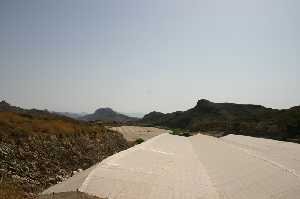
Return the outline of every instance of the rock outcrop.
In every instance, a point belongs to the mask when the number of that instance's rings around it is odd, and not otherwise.
[[[156,112],[152,112],[147,115],[139,122],[143,124],[163,126],[171,128],[178,128],[191,131],[200,131],[214,133],[225,135],[229,133],[255,136],[260,137],[272,138],[282,140],[287,140],[296,142],[300,142],[300,111],[299,106],[290,108],[291,109],[280,110],[268,108],[258,105],[245,104],[223,103],[214,103],[204,99],[198,101],[196,106],[186,111],[179,111],[165,114]]]

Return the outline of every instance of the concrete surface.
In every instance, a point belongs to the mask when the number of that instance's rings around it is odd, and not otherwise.
[[[280,153],[281,144],[276,141],[262,139],[247,145],[238,142],[245,142],[251,138],[216,138],[199,134],[188,138],[165,134],[161,134],[141,144],[112,156],[89,169],[80,173],[64,182],[49,188],[42,194],[76,190],[98,196],[103,198],[116,199],[235,199],[266,199],[270,198],[283,199],[297,199],[300,194],[300,179],[297,175],[300,155],[299,151],[300,145],[296,145],[285,147],[284,153]],[[271,153],[261,152],[259,149],[266,146],[277,152]],[[288,153],[288,157],[280,157]],[[246,141],[239,141],[245,139]]]

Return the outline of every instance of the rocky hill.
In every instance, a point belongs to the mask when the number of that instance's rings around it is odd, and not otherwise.
[[[81,119],[87,121],[96,121],[98,120],[106,122],[126,122],[139,120],[136,118],[127,116],[123,114],[118,113],[116,112],[110,108],[99,108],[92,114],[86,115],[80,118]]]
[[[1,112],[6,111],[21,112],[25,112],[26,110],[20,108],[15,106],[11,106],[10,104],[3,100],[3,101],[0,102],[0,110]]]
[[[86,113],[79,113],[65,112],[51,112],[55,114],[64,116],[75,119],[79,119],[84,116],[88,114]]]
[[[9,198],[8,195],[12,198],[23,198],[30,195],[39,192],[49,186],[57,183],[70,176],[79,169],[85,169],[113,154],[122,150],[127,149],[129,145],[121,134],[110,131],[98,124],[92,124],[49,113],[48,111],[27,110],[11,106],[7,103],[1,101],[0,108],[0,198]]]
[[[172,128],[177,128],[192,131],[204,131],[209,132],[212,134],[217,133],[223,135],[230,134],[228,133],[248,135],[259,137],[264,137],[282,140],[287,140],[296,142],[300,142],[300,110],[299,106],[290,108],[291,109],[280,110],[268,108],[258,105],[245,104],[223,103],[214,103],[204,99],[198,101],[196,106],[186,111],[180,111],[166,114],[158,112],[152,112],[146,115],[139,122],[144,124],[157,125]]]

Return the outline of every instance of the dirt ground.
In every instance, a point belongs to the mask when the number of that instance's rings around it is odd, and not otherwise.
[[[87,194],[79,192],[66,192],[64,193],[58,193],[46,195],[42,195],[37,198],[39,199],[100,199],[99,197],[87,195]]]
[[[122,134],[124,134],[123,135],[127,141],[135,141],[140,138],[146,141],[147,140],[151,138],[164,133],[168,133],[170,132],[169,130],[161,129],[153,127],[148,127],[130,126],[123,126],[119,127],[111,127],[110,129],[114,131],[116,131]]]

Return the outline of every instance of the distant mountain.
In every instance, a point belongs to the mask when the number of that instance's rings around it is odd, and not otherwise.
[[[138,120],[138,118],[132,117],[126,116],[128,115],[121,114],[116,112],[110,108],[99,108],[92,114],[86,115],[78,119],[89,121],[94,121],[98,120],[112,122],[112,121],[117,122],[125,122],[134,121]]]
[[[17,113],[28,114],[32,116],[56,117],[58,117],[67,119],[69,119],[64,116],[53,112],[52,113],[47,110],[48,109],[43,110],[35,109],[26,109],[11,105],[5,101],[4,100],[0,102],[0,112],[12,112]]]
[[[288,109],[282,110],[267,108],[260,105],[226,103],[214,103],[204,99],[198,101],[196,106],[186,111],[179,111],[165,114],[158,112],[152,112],[146,115],[139,122],[146,124],[163,126],[171,128],[178,128],[192,131],[221,132],[226,135],[230,133],[248,135],[259,137],[266,137],[283,140],[289,139],[290,140],[297,139],[300,143],[300,110],[299,106]]]
[[[0,110],[1,112],[8,111],[22,111],[22,109],[18,107],[14,106],[11,106],[10,104],[3,100],[3,101],[0,102]]]
[[[59,115],[61,115],[75,119],[79,119],[84,116],[88,114],[86,113],[79,113],[65,112],[52,112]]]

